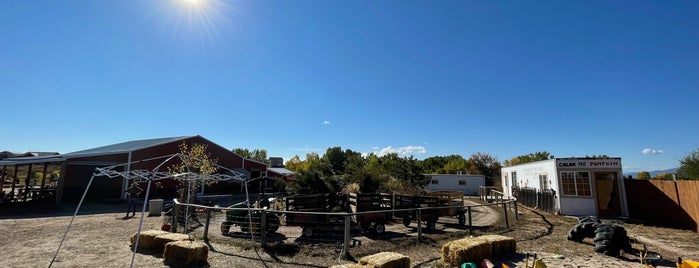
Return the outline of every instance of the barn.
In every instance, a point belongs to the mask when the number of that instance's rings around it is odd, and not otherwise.
[[[427,174],[425,175],[431,177],[430,182],[426,187],[426,190],[433,191],[447,190],[454,191],[462,191],[466,195],[478,195],[480,187],[485,185],[485,179],[484,175],[449,174]]]
[[[622,175],[621,158],[586,158],[557,158],[505,167],[501,169],[501,177],[504,195],[508,197],[517,197],[519,202],[542,208],[550,208],[551,212],[557,212],[567,215],[628,216],[624,182]]]
[[[207,146],[207,150],[213,159],[217,159],[217,164],[228,169],[237,171],[244,174],[249,178],[255,178],[266,176],[267,164],[245,158],[201,136],[191,136],[171,137],[130,141],[83,150],[60,155],[14,158],[6,158],[0,162],[0,166],[7,177],[13,177],[13,194],[21,189],[23,193],[35,192],[46,193],[55,200],[56,205],[63,201],[79,200],[96,167],[104,167],[116,165],[124,165],[124,171],[133,170],[152,170],[163,161],[149,161],[155,158],[179,153],[179,145],[185,143],[189,145],[196,144],[203,144]],[[94,199],[110,199],[117,200],[125,198],[124,192],[129,182],[122,178],[94,180],[86,197]],[[40,169],[46,171],[49,166],[60,170],[57,177],[52,179],[42,178],[39,186],[37,180],[25,179],[32,178],[33,170]],[[236,184],[222,182],[212,187],[208,191],[230,192],[241,187]],[[175,181],[163,181],[161,190],[166,195],[172,192],[175,186]],[[22,184],[17,178],[25,177]],[[48,172],[44,172],[42,176],[46,177]]]

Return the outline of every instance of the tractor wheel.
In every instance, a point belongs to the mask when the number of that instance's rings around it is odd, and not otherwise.
[[[464,226],[465,226],[466,220],[465,215],[463,213],[459,213],[458,216],[458,221],[459,225]]]
[[[411,219],[408,217],[404,217],[402,220],[402,222],[405,227],[409,227],[410,223],[411,223]]]
[[[383,234],[385,231],[385,225],[380,223],[376,223],[373,225],[373,229],[376,234]]]
[[[305,237],[312,237],[314,234],[313,230],[311,229],[313,228],[308,227],[304,227],[302,231],[302,235]]]
[[[231,224],[230,222],[224,221],[221,225],[221,233],[224,235],[228,234],[230,230]]]

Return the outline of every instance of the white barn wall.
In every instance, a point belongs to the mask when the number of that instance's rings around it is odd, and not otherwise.
[[[452,174],[426,174],[427,176],[431,176],[431,182],[426,186],[426,190],[432,191],[443,190],[455,190],[462,191],[466,195],[478,195],[481,186],[485,186],[485,179],[483,175],[474,175]],[[462,180],[466,181],[466,185],[460,185],[458,182]],[[432,184],[432,181],[437,181],[437,184]]]
[[[557,172],[554,158],[549,160],[545,160],[507,167],[503,167],[501,170],[502,184],[504,187],[504,192],[507,197],[512,197],[512,172],[516,172],[517,176],[517,182],[518,186],[540,189],[539,175],[546,174],[551,186],[555,190],[559,189],[558,188]]]

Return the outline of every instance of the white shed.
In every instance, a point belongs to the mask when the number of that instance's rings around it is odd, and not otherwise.
[[[426,187],[426,189],[432,191],[443,190],[462,191],[466,195],[478,195],[480,187],[485,185],[485,179],[484,175],[474,175],[452,174],[425,174],[431,177],[431,181]]]
[[[556,158],[501,168],[502,183],[504,192],[507,197],[512,197],[522,190],[535,190],[539,192],[552,192],[555,210],[562,214],[571,215],[628,216],[624,183],[622,173],[621,158]]]

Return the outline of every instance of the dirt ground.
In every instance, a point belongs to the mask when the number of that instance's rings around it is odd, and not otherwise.
[[[586,239],[582,244],[565,240],[567,233],[577,222],[576,218],[551,215],[520,208],[520,219],[507,230],[501,228],[481,229],[476,233],[497,233],[517,238],[518,255],[503,259],[493,260],[496,264],[503,263],[523,267],[525,253],[536,253],[550,267],[642,267],[637,256],[625,255],[620,258],[612,258],[593,252],[592,240]],[[62,247],[51,267],[125,267],[130,266],[132,255],[128,237],[139,229],[139,215],[134,218],[123,218],[124,204],[104,205],[85,206],[74,221]],[[0,254],[0,267],[49,267],[74,212],[66,208],[42,213],[3,213],[0,217],[0,240],[3,244]],[[284,242],[274,243],[265,249],[250,241],[222,236],[218,233],[216,226],[212,225],[210,232],[209,267],[326,267],[351,261],[339,259],[339,248],[337,244],[311,244]],[[419,243],[415,237],[406,236],[384,239],[369,239],[361,245],[350,249],[354,259],[381,251],[394,251],[409,256],[414,267],[445,267],[439,260],[441,245],[446,241],[467,236],[467,231],[439,232],[425,235],[424,240]],[[646,244],[649,249],[661,253],[665,260],[658,263],[660,267],[675,267],[673,262],[678,256],[699,261],[699,235],[693,232],[666,228],[659,228],[614,221],[613,223],[624,226],[630,236]],[[169,267],[157,253],[139,253],[135,254],[134,267]],[[142,230],[159,229],[163,221],[162,217],[144,217]],[[194,232],[201,241],[201,228]]]

